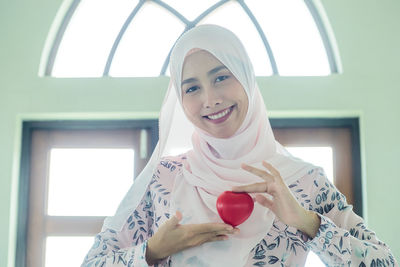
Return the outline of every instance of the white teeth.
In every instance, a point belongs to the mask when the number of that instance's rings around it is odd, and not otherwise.
[[[213,115],[206,116],[210,119],[215,120],[220,118],[224,116],[230,112],[230,109],[228,109],[220,113]]]

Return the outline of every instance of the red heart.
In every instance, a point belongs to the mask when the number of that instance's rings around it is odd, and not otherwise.
[[[225,191],[218,197],[216,205],[219,214],[221,218],[224,222],[233,226],[234,227],[244,222],[251,214],[253,210],[254,206],[254,202],[250,195],[246,193],[241,193],[229,191]]]

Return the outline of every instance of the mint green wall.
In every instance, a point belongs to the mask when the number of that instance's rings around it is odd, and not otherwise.
[[[363,176],[366,193],[365,198],[368,204],[366,209],[368,226],[377,232],[378,236],[389,244],[397,259],[400,254],[400,243],[396,241],[399,236],[394,230],[400,219],[398,204],[400,183],[398,168],[400,145],[400,96],[398,63],[400,59],[399,13],[400,2],[395,0],[329,0],[323,2],[336,37],[343,66],[343,74],[326,77],[290,78],[286,77],[259,78],[259,82],[268,108],[273,116],[327,116],[356,115],[361,117]],[[12,267],[15,241],[15,223],[21,123],[21,119],[80,118],[129,118],[140,116],[154,116],[158,112],[167,83],[166,78],[118,79],[63,79],[39,78],[37,74],[42,50],[50,26],[62,0],[18,1],[0,0],[0,176],[0,266]]]

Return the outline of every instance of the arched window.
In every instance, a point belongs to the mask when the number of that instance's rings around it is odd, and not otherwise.
[[[173,0],[65,0],[54,22],[43,53],[40,74],[57,77],[99,77],[103,76],[124,77],[151,77],[168,74],[169,54],[176,40],[182,33],[199,24],[217,24],[228,28],[237,34],[244,44],[254,65],[256,75],[261,76],[277,75],[288,76],[320,76],[340,72],[340,64],[334,38],[322,6],[317,0],[205,0],[199,1]]]

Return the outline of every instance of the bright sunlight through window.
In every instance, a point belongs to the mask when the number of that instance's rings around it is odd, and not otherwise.
[[[54,236],[46,238],[45,267],[76,267],[81,266],[85,256],[94,242],[94,237],[63,237]]]
[[[123,197],[133,182],[134,162],[134,151],[130,149],[67,149],[56,148],[51,150],[50,160],[49,181],[48,206],[48,215],[53,216],[108,216],[113,215]]]
[[[128,0],[120,0],[116,1],[104,0],[85,0],[80,2],[70,21],[60,44],[52,72],[52,76],[59,77],[98,77],[102,76],[109,52],[118,33],[130,11],[134,8],[138,1]]]
[[[315,165],[323,168],[329,180],[333,183],[333,179],[334,175],[333,170],[333,152],[332,147],[285,147],[292,155]]]
[[[333,154],[332,147],[285,147],[292,155],[301,159],[307,162],[309,162],[315,165],[323,168],[329,180],[333,183]],[[311,251],[310,252],[307,257],[307,261],[306,262],[305,267],[325,266],[316,254]]]
[[[328,38],[322,23],[315,10],[312,1],[294,0],[269,0],[221,1],[209,0],[205,1],[163,0],[154,1],[122,0],[80,0],[76,9],[70,8],[71,16],[66,16],[63,25],[59,30],[58,38],[54,42],[52,51],[47,74],[56,77],[99,77],[103,76],[124,77],[151,77],[167,74],[168,56],[177,38],[186,30],[196,25],[208,23],[217,24],[231,29],[243,42],[254,65],[256,76],[267,76],[275,74],[285,76],[324,76],[336,71],[333,57]]]

